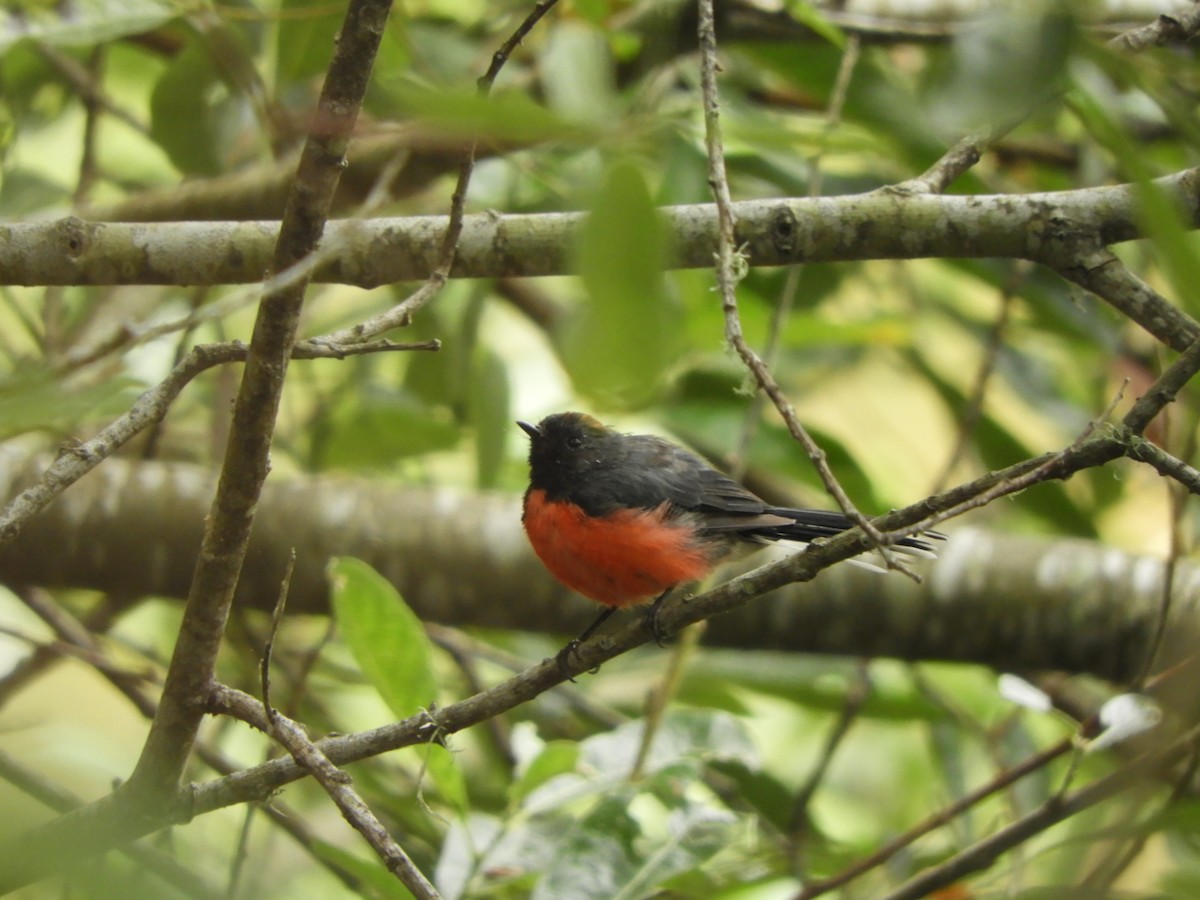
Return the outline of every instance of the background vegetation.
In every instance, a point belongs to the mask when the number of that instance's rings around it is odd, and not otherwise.
[[[705,7],[683,2],[407,2],[292,0],[181,7],[156,0],[10,4],[0,15],[0,475],[7,505],[0,512],[0,887],[22,896],[869,897],[1077,896],[1195,897],[1200,882],[1195,785],[1197,591],[1190,553],[1197,403],[1185,386],[1200,365],[1195,225],[1200,221],[1195,7],[1119,10],[1114,22],[1079,4],[968,13],[716,3],[716,52],[701,52]],[[834,565],[873,543],[853,534],[671,610],[677,641],[657,649],[636,615],[580,654],[573,684],[547,658],[596,611],[549,581],[519,531],[526,440],[513,423],[569,407],[686,442],[769,497],[800,506],[834,504],[800,437],[810,436],[853,505],[891,529],[937,527],[950,534],[940,562],[884,573]],[[260,661],[270,645],[270,703],[321,741],[268,716]],[[725,178],[738,225],[730,233],[713,202]]]

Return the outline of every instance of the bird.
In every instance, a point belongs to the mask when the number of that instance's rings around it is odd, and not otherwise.
[[[567,587],[605,607],[597,619],[560,653],[560,663],[619,609],[653,602],[648,618],[653,636],[662,644],[657,615],[663,601],[677,585],[701,581],[721,562],[779,539],[804,543],[836,535],[855,526],[840,512],[772,505],[683,447],[655,435],[621,433],[584,413],[571,411],[552,414],[535,424],[519,420],[517,424],[530,438],[530,481],[523,500],[522,522],[533,550],[553,576]],[[945,538],[936,531],[900,539],[895,546],[920,555],[933,555],[933,541]]]

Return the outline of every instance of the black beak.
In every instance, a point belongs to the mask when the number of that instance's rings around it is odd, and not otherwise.
[[[542,437],[542,432],[537,426],[524,421],[518,420],[516,423],[521,429],[527,433],[532,440],[536,440]]]

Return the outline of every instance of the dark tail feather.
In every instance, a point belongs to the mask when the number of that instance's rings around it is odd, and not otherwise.
[[[791,523],[764,527],[754,532],[769,540],[811,541],[815,539],[834,536],[853,527],[854,523],[841,513],[823,510],[807,509],[769,508],[766,513],[790,519]],[[907,549],[919,554],[935,555],[935,541],[945,540],[946,536],[940,532],[926,531],[919,535],[900,539],[895,546]]]

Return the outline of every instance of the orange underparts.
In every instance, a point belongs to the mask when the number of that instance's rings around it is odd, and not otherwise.
[[[526,499],[524,522],[532,547],[552,574],[566,586],[597,602],[617,608],[648,602],[676,584],[703,579],[713,565],[703,546],[694,541],[692,528],[669,519],[667,503],[653,509],[622,510],[603,518],[589,516],[579,507],[566,501],[548,501],[543,490],[531,490]]]

